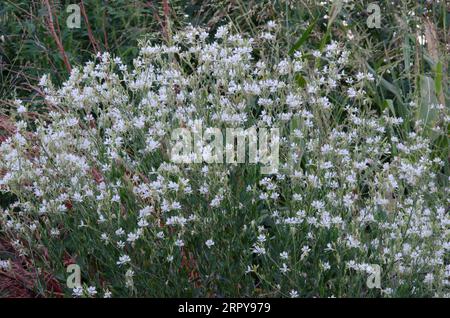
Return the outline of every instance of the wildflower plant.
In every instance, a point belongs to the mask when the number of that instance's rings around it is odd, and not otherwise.
[[[38,290],[45,286],[45,273],[52,272],[61,283],[65,281],[67,259],[80,265],[83,286],[64,290],[65,295],[78,297],[119,296],[253,296],[257,297],[444,296],[449,294],[448,176],[442,174],[443,160],[433,152],[430,143],[419,127],[405,135],[397,134],[403,119],[386,111],[375,111],[365,89],[374,81],[373,75],[351,64],[351,55],[343,43],[331,42],[321,50],[298,49],[290,55],[278,47],[279,28],[272,21],[254,38],[236,32],[228,25],[220,27],[212,34],[201,28],[189,27],[177,33],[163,45],[143,41],[131,69],[118,58],[104,52],[83,67],[73,68],[69,78],[60,88],[56,87],[44,76],[40,83],[46,95],[45,101],[50,110],[48,119],[35,122],[27,115],[26,108],[16,116],[16,129],[0,145],[0,190],[16,195],[16,201],[0,213],[0,225],[16,251],[29,259],[41,280]],[[262,174],[260,164],[242,163],[206,163],[208,140],[193,138],[202,155],[189,163],[173,162],[171,155],[173,129],[185,128],[197,134],[199,125],[205,128],[279,129],[279,168],[276,173]],[[380,288],[371,288],[365,282],[377,266],[381,269]],[[436,107],[445,120],[440,124],[449,125],[445,107]]]

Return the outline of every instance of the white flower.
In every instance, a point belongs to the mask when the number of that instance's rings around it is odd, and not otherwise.
[[[87,291],[90,297],[91,296],[95,296],[97,294],[96,287],[92,286],[89,286],[87,289]]]
[[[131,268],[129,269],[128,269],[125,275],[125,283],[126,287],[130,288],[134,288],[134,282],[133,278],[135,273],[134,272]]]
[[[20,114],[24,113],[25,111],[26,113],[26,108],[22,105],[21,105],[17,108],[17,112]]]
[[[0,270],[4,270],[5,271],[9,270],[11,265],[9,260],[0,260]]]
[[[288,272],[289,270],[290,272],[290,270],[286,264],[284,263],[283,263],[279,270],[284,274]]]
[[[427,273],[424,279],[424,283],[429,284],[433,283],[434,279],[434,275],[432,273],[428,273],[428,275]]]
[[[381,293],[388,295],[391,295],[393,293],[393,289],[391,288],[388,288],[381,290]],[[414,287],[415,289],[415,286]]]
[[[54,228],[53,229],[52,228],[50,232],[51,236],[52,236],[56,237],[60,235],[60,231],[58,229]]]
[[[288,252],[284,251],[281,253],[280,254],[280,258],[284,260],[287,260],[289,257]]]
[[[127,241],[132,243],[136,241],[139,237],[139,233],[137,232],[133,233],[129,233],[127,237]]]
[[[205,243],[208,248],[210,248],[215,244],[213,240],[212,239],[208,239]]]
[[[75,297],[81,297],[83,294],[83,288],[79,286],[75,287],[73,289],[72,295]]]
[[[302,260],[309,255],[310,250],[311,251],[310,247],[305,245],[306,246],[303,246],[301,250],[302,250],[301,259]]]
[[[115,233],[117,236],[121,236],[125,234],[125,231],[121,228],[119,228],[119,229],[115,231]]]
[[[266,254],[266,250],[263,246],[255,245],[254,245],[252,249],[252,252],[259,255],[264,255]]]
[[[100,239],[103,241],[107,242],[109,241],[109,237],[106,233],[102,233]]]
[[[138,222],[138,226],[142,228],[142,227],[146,227],[150,225],[149,224],[145,219],[140,219]]]
[[[357,92],[353,87],[349,87],[347,91],[348,97],[353,98],[357,96]]]
[[[262,243],[266,241],[266,236],[263,234],[259,234],[257,238],[258,242]]]
[[[127,255],[123,255],[119,257],[119,261],[116,264],[120,266],[130,262],[131,260],[129,256]]]
[[[261,38],[267,40],[273,40],[275,37],[272,33],[266,32],[261,34]]]
[[[215,33],[215,38],[220,39],[224,38],[228,33],[228,27],[226,26],[220,26],[217,30],[216,35]]]
[[[277,27],[277,26],[276,22],[271,20],[272,21],[268,21],[267,26],[268,29],[273,29]]]
[[[420,45],[425,45],[426,41],[426,39],[425,35],[419,35],[418,34],[417,39]]]
[[[185,245],[183,240],[179,239],[175,241],[175,245],[179,247],[183,247]]]
[[[291,290],[289,294],[291,298],[298,298],[299,296],[298,291],[294,290]]]

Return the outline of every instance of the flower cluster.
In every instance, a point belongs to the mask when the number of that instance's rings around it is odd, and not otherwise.
[[[298,50],[291,56],[277,50],[275,23],[271,22],[259,37],[251,38],[234,33],[229,26],[220,27],[215,34],[191,27],[175,35],[168,44],[143,43],[131,69],[109,53],[98,54],[97,61],[72,70],[69,80],[56,89],[45,76],[41,82],[49,109],[48,118],[39,122],[30,122],[25,106],[17,116],[16,130],[0,144],[0,190],[15,195],[16,202],[0,212],[0,224],[16,251],[34,262],[34,267],[65,276],[64,259],[69,256],[81,266],[83,286],[67,291],[67,295],[94,297],[103,289],[105,296],[271,296],[296,297],[436,295],[448,295],[450,282],[449,251],[448,177],[442,174],[443,161],[432,150],[429,140],[415,130],[402,137],[397,132],[402,120],[385,111],[375,112],[365,88],[375,77],[367,72],[349,73],[350,55],[342,44],[332,42],[320,50]],[[262,175],[257,164],[175,164],[170,161],[170,132],[179,127],[194,129],[199,122],[205,127],[277,128],[281,130],[280,150],[282,169],[271,175]],[[374,264],[381,267],[381,288],[366,287],[366,278],[373,273]]]

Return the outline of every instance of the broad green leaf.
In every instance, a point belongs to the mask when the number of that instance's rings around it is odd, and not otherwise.
[[[370,72],[379,79],[382,86],[393,94],[395,95],[395,96],[402,105],[403,103],[402,93],[400,89],[389,82],[382,77],[377,75],[376,71],[367,63],[366,64]]]
[[[299,39],[289,51],[289,55],[291,55],[297,50],[301,47],[301,46],[309,37],[317,21],[317,17],[308,27],[303,33],[301,37]]]
[[[435,123],[438,118],[438,109],[431,107],[438,104],[438,101],[436,95],[435,81],[429,76],[421,75],[420,78],[420,98],[418,108],[417,107],[416,119],[421,120],[425,131],[429,131],[429,129],[433,127]]]
[[[306,81],[304,77],[302,75],[298,74],[295,77],[295,79],[297,83],[300,86],[298,87],[302,87],[302,88],[306,86]]]

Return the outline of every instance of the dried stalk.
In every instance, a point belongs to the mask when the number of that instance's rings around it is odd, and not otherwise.
[[[47,24],[50,32],[52,36],[55,41],[59,51],[62,57],[64,64],[66,68],[69,73],[71,72],[71,66],[64,48],[60,38],[56,32],[54,25],[52,9],[50,4],[48,0],[42,0],[45,5],[46,5],[48,13],[48,17]]]

